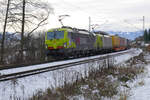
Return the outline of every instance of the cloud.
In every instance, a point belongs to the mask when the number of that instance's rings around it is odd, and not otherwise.
[[[68,14],[72,17],[64,19],[64,24],[65,22],[67,26],[68,25],[81,28],[80,27],[88,29],[88,17],[91,16],[92,20],[92,24],[101,24],[105,22],[106,20],[110,20],[109,21],[103,28],[105,30],[110,29],[114,29],[119,30],[126,29],[124,30],[131,29],[135,30],[137,29],[136,27],[140,28],[142,24],[142,21],[138,19],[141,19],[143,15],[144,16],[146,17],[146,27],[150,27],[149,23],[147,22],[150,22],[150,15],[149,11],[150,7],[150,1],[148,0],[54,0],[53,3],[52,3],[55,10],[55,17],[62,14]],[[130,19],[129,23],[123,22],[127,19],[128,20]],[[58,26],[56,25],[52,25],[52,23],[51,22],[51,26]]]

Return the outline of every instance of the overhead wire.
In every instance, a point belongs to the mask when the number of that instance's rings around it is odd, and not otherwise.
[[[58,6],[62,6],[62,8],[60,8],[66,11],[64,12],[70,12],[71,13],[72,11],[72,10],[70,11],[71,7],[73,10],[77,9],[79,9],[76,11],[80,11],[90,16],[87,17],[91,16],[89,17],[92,17],[92,24],[99,24],[100,22],[104,22],[102,25],[101,23],[99,27],[105,25],[107,23],[108,25],[108,22],[106,22],[107,18],[103,16],[100,16],[98,13],[97,16],[92,16],[94,15],[90,12],[86,10],[79,6],[69,2],[64,1],[66,0],[61,0],[61,4]],[[141,30],[141,29],[134,25],[126,21],[122,21],[129,25],[139,30]],[[67,8],[65,7],[63,6],[65,5],[61,5],[63,4],[62,3],[71,6]],[[142,19],[137,19],[140,20]]]
[[[133,24],[130,23],[126,20],[124,20],[125,23],[130,25],[135,28],[139,30],[142,30],[142,28],[139,28]]]
[[[66,0],[61,0],[61,4],[63,1],[63,3],[68,5],[76,9],[79,9],[76,11],[80,11],[90,16],[94,17],[96,16],[93,16],[93,14],[92,13],[87,11],[88,10],[83,10],[83,8],[79,6],[65,1]],[[100,15],[102,16],[97,15],[96,17],[98,18],[105,19],[107,19],[101,15],[103,14]],[[67,8],[66,10],[68,10]],[[95,9],[96,11],[96,8]],[[72,12],[72,11],[71,10],[71,12]]]

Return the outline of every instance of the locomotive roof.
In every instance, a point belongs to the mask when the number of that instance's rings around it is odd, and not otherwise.
[[[101,34],[97,34],[95,35],[104,36]]]
[[[109,34],[103,31],[98,31],[93,33],[97,34],[108,35],[109,35]]]
[[[105,37],[110,37],[112,36],[106,35],[102,35]]]
[[[99,32],[95,32],[95,34],[103,35],[105,37],[111,37],[109,34],[103,31],[97,31]]]
[[[52,29],[53,30],[61,29],[61,28],[67,30],[69,32],[77,33],[82,34],[90,34],[95,35],[95,33],[91,32],[87,31],[89,30],[82,29],[74,28],[68,26],[64,26],[60,28],[56,28]]]

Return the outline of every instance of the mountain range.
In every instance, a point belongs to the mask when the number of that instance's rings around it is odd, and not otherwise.
[[[20,36],[18,34],[6,32],[5,36],[6,40],[16,39],[20,39]],[[0,41],[2,38],[2,33],[0,33]]]
[[[143,31],[139,31],[131,32],[127,32],[115,31],[117,32],[113,31],[108,31],[106,32],[112,35],[118,35],[118,36],[126,38],[130,40],[134,40],[136,38],[140,36],[143,36]]]

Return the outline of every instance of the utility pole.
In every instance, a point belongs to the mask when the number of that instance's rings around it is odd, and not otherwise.
[[[143,16],[143,33],[145,30],[145,16]]]
[[[89,15],[89,31],[91,31],[91,17]]]
[[[8,0],[7,4],[7,8],[6,13],[4,26],[3,33],[2,41],[1,48],[1,61],[0,61],[3,65],[3,61],[4,51],[5,45],[4,47],[5,41],[4,43],[5,39],[6,27],[7,24],[8,14],[10,4],[10,0]]]

